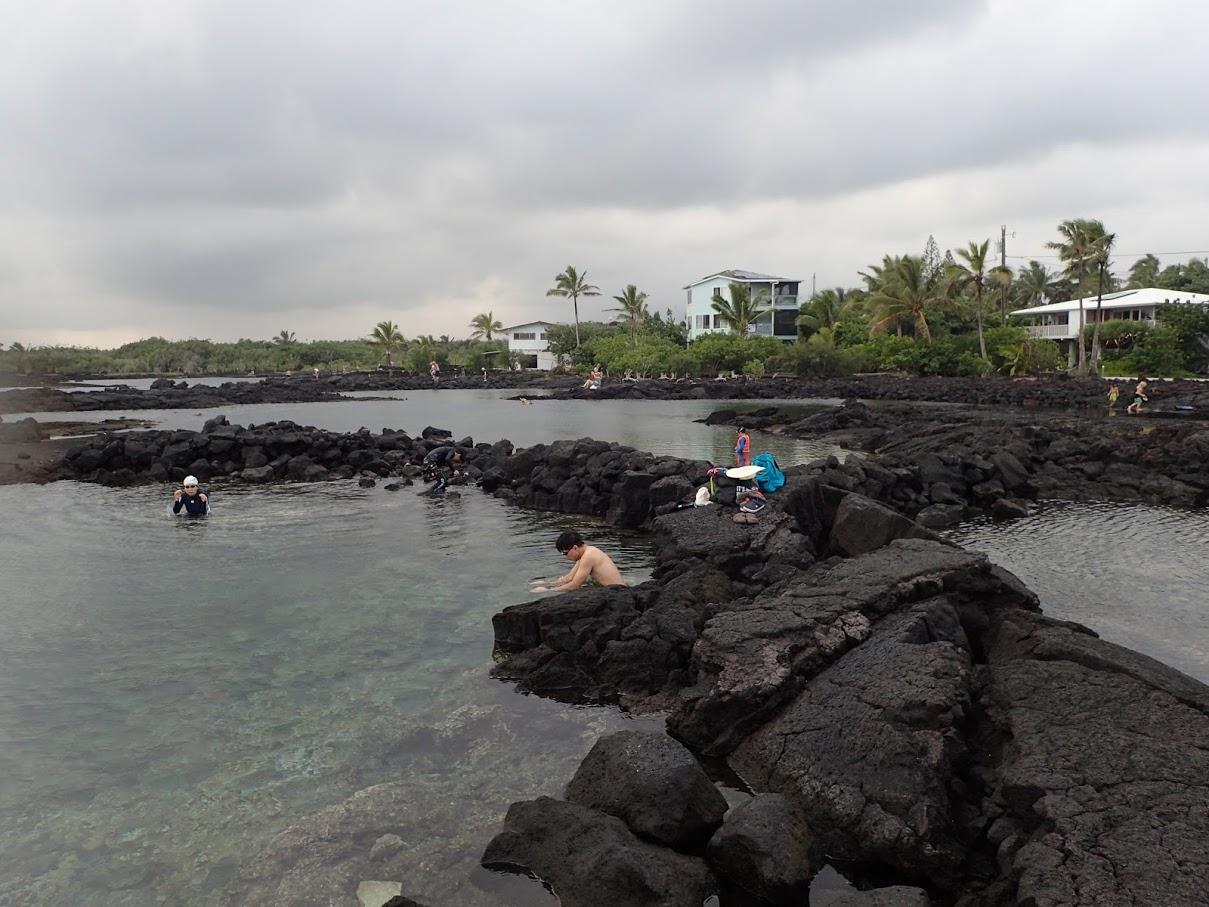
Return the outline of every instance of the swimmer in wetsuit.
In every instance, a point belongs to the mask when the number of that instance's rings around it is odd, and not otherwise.
[[[208,493],[201,491],[197,478],[191,475],[185,477],[182,489],[174,490],[173,497],[172,513],[179,514],[183,508],[188,515],[197,516],[209,514]]]

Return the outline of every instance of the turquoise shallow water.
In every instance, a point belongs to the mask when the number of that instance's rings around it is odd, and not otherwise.
[[[114,490],[61,482],[50,487],[0,487],[5,542],[0,557],[5,592],[0,610],[0,905],[220,903],[240,864],[291,821],[377,782],[410,778],[417,802],[442,802],[444,828],[417,841],[411,891],[446,895],[464,885],[484,843],[510,801],[542,790],[555,794],[598,733],[630,722],[610,709],[573,709],[523,695],[489,677],[492,612],[526,598],[529,578],[564,571],[552,541],[563,525],[578,525],[612,552],[631,582],[650,574],[650,545],[577,521],[519,511],[469,489],[460,500],[435,501],[342,483],[215,493],[213,517],[194,521],[167,517],[163,496],[150,489]]]

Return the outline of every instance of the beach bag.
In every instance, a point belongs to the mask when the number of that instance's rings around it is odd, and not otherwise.
[[[752,465],[763,467],[762,471],[756,476],[755,481],[759,488],[766,493],[771,493],[780,489],[785,483],[785,478],[774,456],[769,453],[761,453],[754,458]]]

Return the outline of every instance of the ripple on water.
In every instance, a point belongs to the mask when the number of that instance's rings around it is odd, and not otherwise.
[[[1143,652],[1209,683],[1209,575],[1204,566],[1209,533],[1209,513],[1138,504],[1046,502],[1030,517],[1001,523],[981,519],[951,530],[947,536],[963,546],[987,552],[992,560],[1013,571],[1039,595],[1047,615],[1086,624],[1108,640]]]

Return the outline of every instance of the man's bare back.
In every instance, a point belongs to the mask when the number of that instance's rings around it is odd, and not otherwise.
[[[586,544],[576,531],[567,531],[560,536],[556,545],[563,555],[574,562],[572,570],[562,576],[548,580],[536,580],[533,592],[553,591],[560,592],[576,590],[590,580],[599,586],[623,586],[627,585],[619,570],[611,558],[599,548]]]

